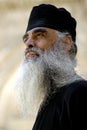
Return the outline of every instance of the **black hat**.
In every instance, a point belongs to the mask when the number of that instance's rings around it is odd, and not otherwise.
[[[26,32],[36,27],[46,27],[57,30],[61,32],[69,32],[71,35],[74,42],[76,39],[76,20],[71,16],[70,12],[69,12],[64,8],[58,8],[53,5],[47,4],[41,4],[38,6],[34,6],[31,12],[27,27]]]

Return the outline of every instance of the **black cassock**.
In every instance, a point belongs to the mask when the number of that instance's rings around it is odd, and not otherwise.
[[[40,112],[39,111],[34,125],[32,130],[81,130],[87,130],[87,81],[83,81],[85,80],[81,81],[78,81],[71,84],[63,87],[56,93],[52,95],[42,108]]]

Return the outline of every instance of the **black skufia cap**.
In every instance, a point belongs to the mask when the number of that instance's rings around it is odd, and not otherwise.
[[[61,32],[69,32],[72,37],[73,41],[77,40],[76,39],[76,20],[71,16],[70,12],[69,12],[64,8],[58,8],[53,5],[47,4],[41,4],[38,6],[34,6],[31,12],[27,27],[26,32],[36,27],[46,27],[57,30]]]

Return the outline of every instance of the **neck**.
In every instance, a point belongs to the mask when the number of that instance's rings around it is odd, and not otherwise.
[[[49,84],[45,87],[47,87],[47,96],[48,96],[52,93],[56,93],[54,92],[59,91],[57,90],[64,86],[72,83],[83,79],[78,75],[76,73],[74,69],[70,71],[73,71],[70,73],[69,71],[69,73],[62,71],[62,73],[59,73],[58,70],[52,71],[53,70],[49,71],[51,70],[47,71],[46,70],[46,75],[43,77],[47,77],[44,79],[45,84]]]

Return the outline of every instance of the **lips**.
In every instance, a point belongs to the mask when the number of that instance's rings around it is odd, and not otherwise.
[[[27,58],[36,57],[34,56],[38,56],[40,55],[36,52],[34,51],[30,51],[26,53],[25,56]]]

